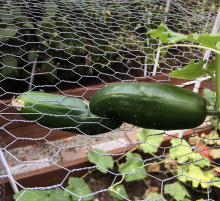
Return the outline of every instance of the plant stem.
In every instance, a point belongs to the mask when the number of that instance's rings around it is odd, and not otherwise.
[[[90,170],[80,178],[83,179],[88,175],[95,171],[96,170],[98,169],[93,169],[91,170]]]
[[[216,110],[206,110],[206,115],[209,116],[220,116],[220,111]]]
[[[216,62],[215,72],[216,76],[215,78],[216,92],[216,101],[214,107],[214,109],[220,111],[220,54],[215,53],[217,54],[215,54]]]
[[[119,163],[117,162],[126,156],[126,154],[127,154],[132,152],[136,150],[137,148],[138,150],[138,146],[134,148],[129,151],[125,154],[124,154],[120,157],[117,159],[113,161],[117,163]]]

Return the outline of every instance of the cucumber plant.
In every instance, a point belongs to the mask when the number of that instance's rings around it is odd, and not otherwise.
[[[160,195],[160,191],[158,188],[156,192],[152,192],[142,196],[145,200],[150,200],[160,198],[162,200],[166,200],[166,194],[171,195],[176,201],[189,201],[191,200],[189,192],[187,190],[186,186],[190,186],[194,191],[202,194],[207,193],[207,184],[209,181],[209,190],[214,186],[220,189],[220,177],[215,173],[219,171],[219,167],[210,162],[210,161],[199,153],[192,153],[192,148],[186,140],[182,139],[174,138],[170,141],[172,146],[169,150],[169,154],[162,158],[155,155],[158,151],[158,149],[163,141],[164,135],[160,131],[149,129],[139,129],[137,132],[137,136],[140,142],[136,147],[114,160],[113,157],[106,152],[102,150],[95,148],[88,155],[89,162],[95,165],[90,167],[87,173],[80,178],[70,177],[68,181],[68,186],[65,188],[72,193],[70,193],[58,187],[54,189],[46,190],[42,191],[38,190],[23,190],[13,196],[21,201],[27,200],[33,196],[43,201],[50,200],[60,200],[65,201],[80,200],[90,200],[94,199],[92,192],[88,185],[85,183],[84,178],[89,175],[98,170],[104,174],[111,171],[115,163],[120,174],[118,176],[122,175],[122,179],[108,188],[110,195],[114,197],[115,200],[122,200],[129,197],[122,182],[129,182],[139,180],[144,180],[153,172],[158,172],[162,174],[166,172],[172,175],[177,179],[170,184],[168,183],[164,185],[163,192],[164,197]],[[136,150],[140,150],[153,156],[155,158],[151,161],[142,157],[139,153],[135,153]],[[161,171],[159,164],[163,164],[166,170]],[[126,162],[122,163],[121,161],[125,156]],[[201,201],[204,199],[200,199],[197,201]],[[147,190],[148,186],[145,187]]]

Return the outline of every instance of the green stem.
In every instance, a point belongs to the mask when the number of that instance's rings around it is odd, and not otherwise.
[[[220,116],[220,111],[216,110],[206,110],[206,115],[209,116]]]
[[[215,104],[214,109],[220,111],[220,54],[216,54],[215,56],[216,60],[215,74],[216,74],[215,80],[216,90],[216,100]]]
[[[126,156],[126,154],[127,154],[132,152],[136,150],[137,148],[138,150],[138,146],[134,148],[129,151],[125,154],[124,154],[120,157],[117,159],[113,161],[117,163],[119,163],[117,162]]]
[[[83,179],[88,175],[91,174],[96,170],[98,169],[93,169],[91,170],[90,170],[80,178]]]

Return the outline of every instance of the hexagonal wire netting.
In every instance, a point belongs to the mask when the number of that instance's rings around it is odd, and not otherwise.
[[[170,78],[169,73],[178,68],[184,68],[191,59],[197,62],[205,56],[207,60],[212,60],[214,53],[209,54],[202,49],[185,47],[172,47],[158,51],[155,56],[159,66],[155,64],[153,57],[154,49],[163,44],[157,39],[151,38],[148,33],[151,29],[156,29],[163,22],[172,31],[184,34],[214,32],[218,32],[218,18],[219,2],[208,0],[199,1],[139,0],[130,1],[126,0],[111,1],[91,0],[73,1],[65,0],[12,0],[10,1],[0,1],[0,54],[1,125],[0,129],[1,135],[7,145],[1,147],[2,154],[1,161],[6,160],[5,171],[0,175],[0,179],[9,180],[15,193],[22,189],[21,194],[16,194],[16,200],[27,200],[38,196],[38,200],[113,200],[117,199],[132,200],[153,200],[157,198],[164,200],[199,200],[201,195],[205,196],[203,200],[215,199],[216,193],[214,188],[218,189],[220,179],[209,169],[213,165],[218,173],[218,162],[213,162],[211,166],[208,160],[200,157],[178,161],[172,155],[169,149],[181,154],[181,148],[193,150],[187,141],[173,137],[173,149],[170,144],[161,147],[161,140],[178,132],[146,130],[124,123],[118,128],[108,127],[104,134],[90,135],[84,128],[86,119],[77,124],[76,116],[86,111],[79,108],[72,108],[61,98],[53,100],[49,95],[43,98],[38,96],[34,97],[35,102],[30,108],[35,110],[34,118],[25,119],[17,113],[22,106],[16,111],[13,104],[9,104],[8,100],[28,91],[39,91],[59,94],[73,98],[81,99],[80,103],[85,105],[93,93],[103,87],[114,82],[146,82],[167,83],[183,87],[192,86],[197,82]],[[35,181],[31,184],[26,186],[16,180],[16,173],[22,166],[37,165],[55,166],[65,172],[62,181],[47,186],[43,184],[39,186],[34,185]],[[88,156],[92,164],[81,167],[68,168],[63,166],[60,157],[61,152],[65,150],[82,148],[89,151]],[[105,185],[98,185],[98,179],[71,177],[72,173],[84,171],[90,173],[98,168],[104,174],[104,178],[110,178],[110,183]],[[63,115],[53,108],[49,116],[34,108],[39,103],[50,104],[51,101],[67,112]],[[50,141],[50,137],[70,127],[76,133],[81,133],[65,140]],[[96,145],[106,142],[119,144],[122,149],[118,153],[100,151]],[[46,126],[43,121],[60,121],[61,116],[72,122],[73,126]],[[195,92],[202,86],[211,89],[215,88],[214,84],[206,78],[201,80],[201,85],[194,87]],[[125,178],[120,185],[121,190],[117,196],[108,189],[123,178],[125,172]],[[212,128],[207,119],[202,126],[193,130],[193,135],[203,129]],[[96,117],[96,123],[99,128],[106,118]],[[131,134],[137,137],[136,142],[127,136]],[[22,144],[33,145],[25,148],[17,148]],[[200,192],[197,197],[191,192]],[[143,189],[138,191],[139,186],[140,182]],[[111,156],[115,161],[114,169]],[[33,137],[33,133],[42,134]],[[139,151],[134,153],[134,146]],[[0,194],[2,201],[5,194]],[[67,185],[68,177],[72,178]],[[41,144],[31,143],[41,141]],[[192,187],[196,191],[189,191]],[[198,165],[199,161],[203,164]]]

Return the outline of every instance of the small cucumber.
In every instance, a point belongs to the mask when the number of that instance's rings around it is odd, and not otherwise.
[[[44,126],[61,129],[67,131],[81,134],[85,134],[94,135],[108,132],[121,126],[122,122],[108,118],[104,119],[95,115],[91,114],[89,107],[89,102],[84,100],[66,96],[41,92],[29,91],[31,92],[26,92],[18,96],[17,99],[13,99],[12,104],[17,110],[25,119],[34,121]]]
[[[206,101],[202,96],[186,89],[171,85],[154,83],[136,83],[132,82],[130,83],[120,83],[112,84],[102,88],[93,95],[90,100],[90,110],[92,113],[102,117],[107,117],[112,118],[132,124],[139,127],[153,129],[166,130],[170,130],[194,128],[202,124],[206,117]]]

